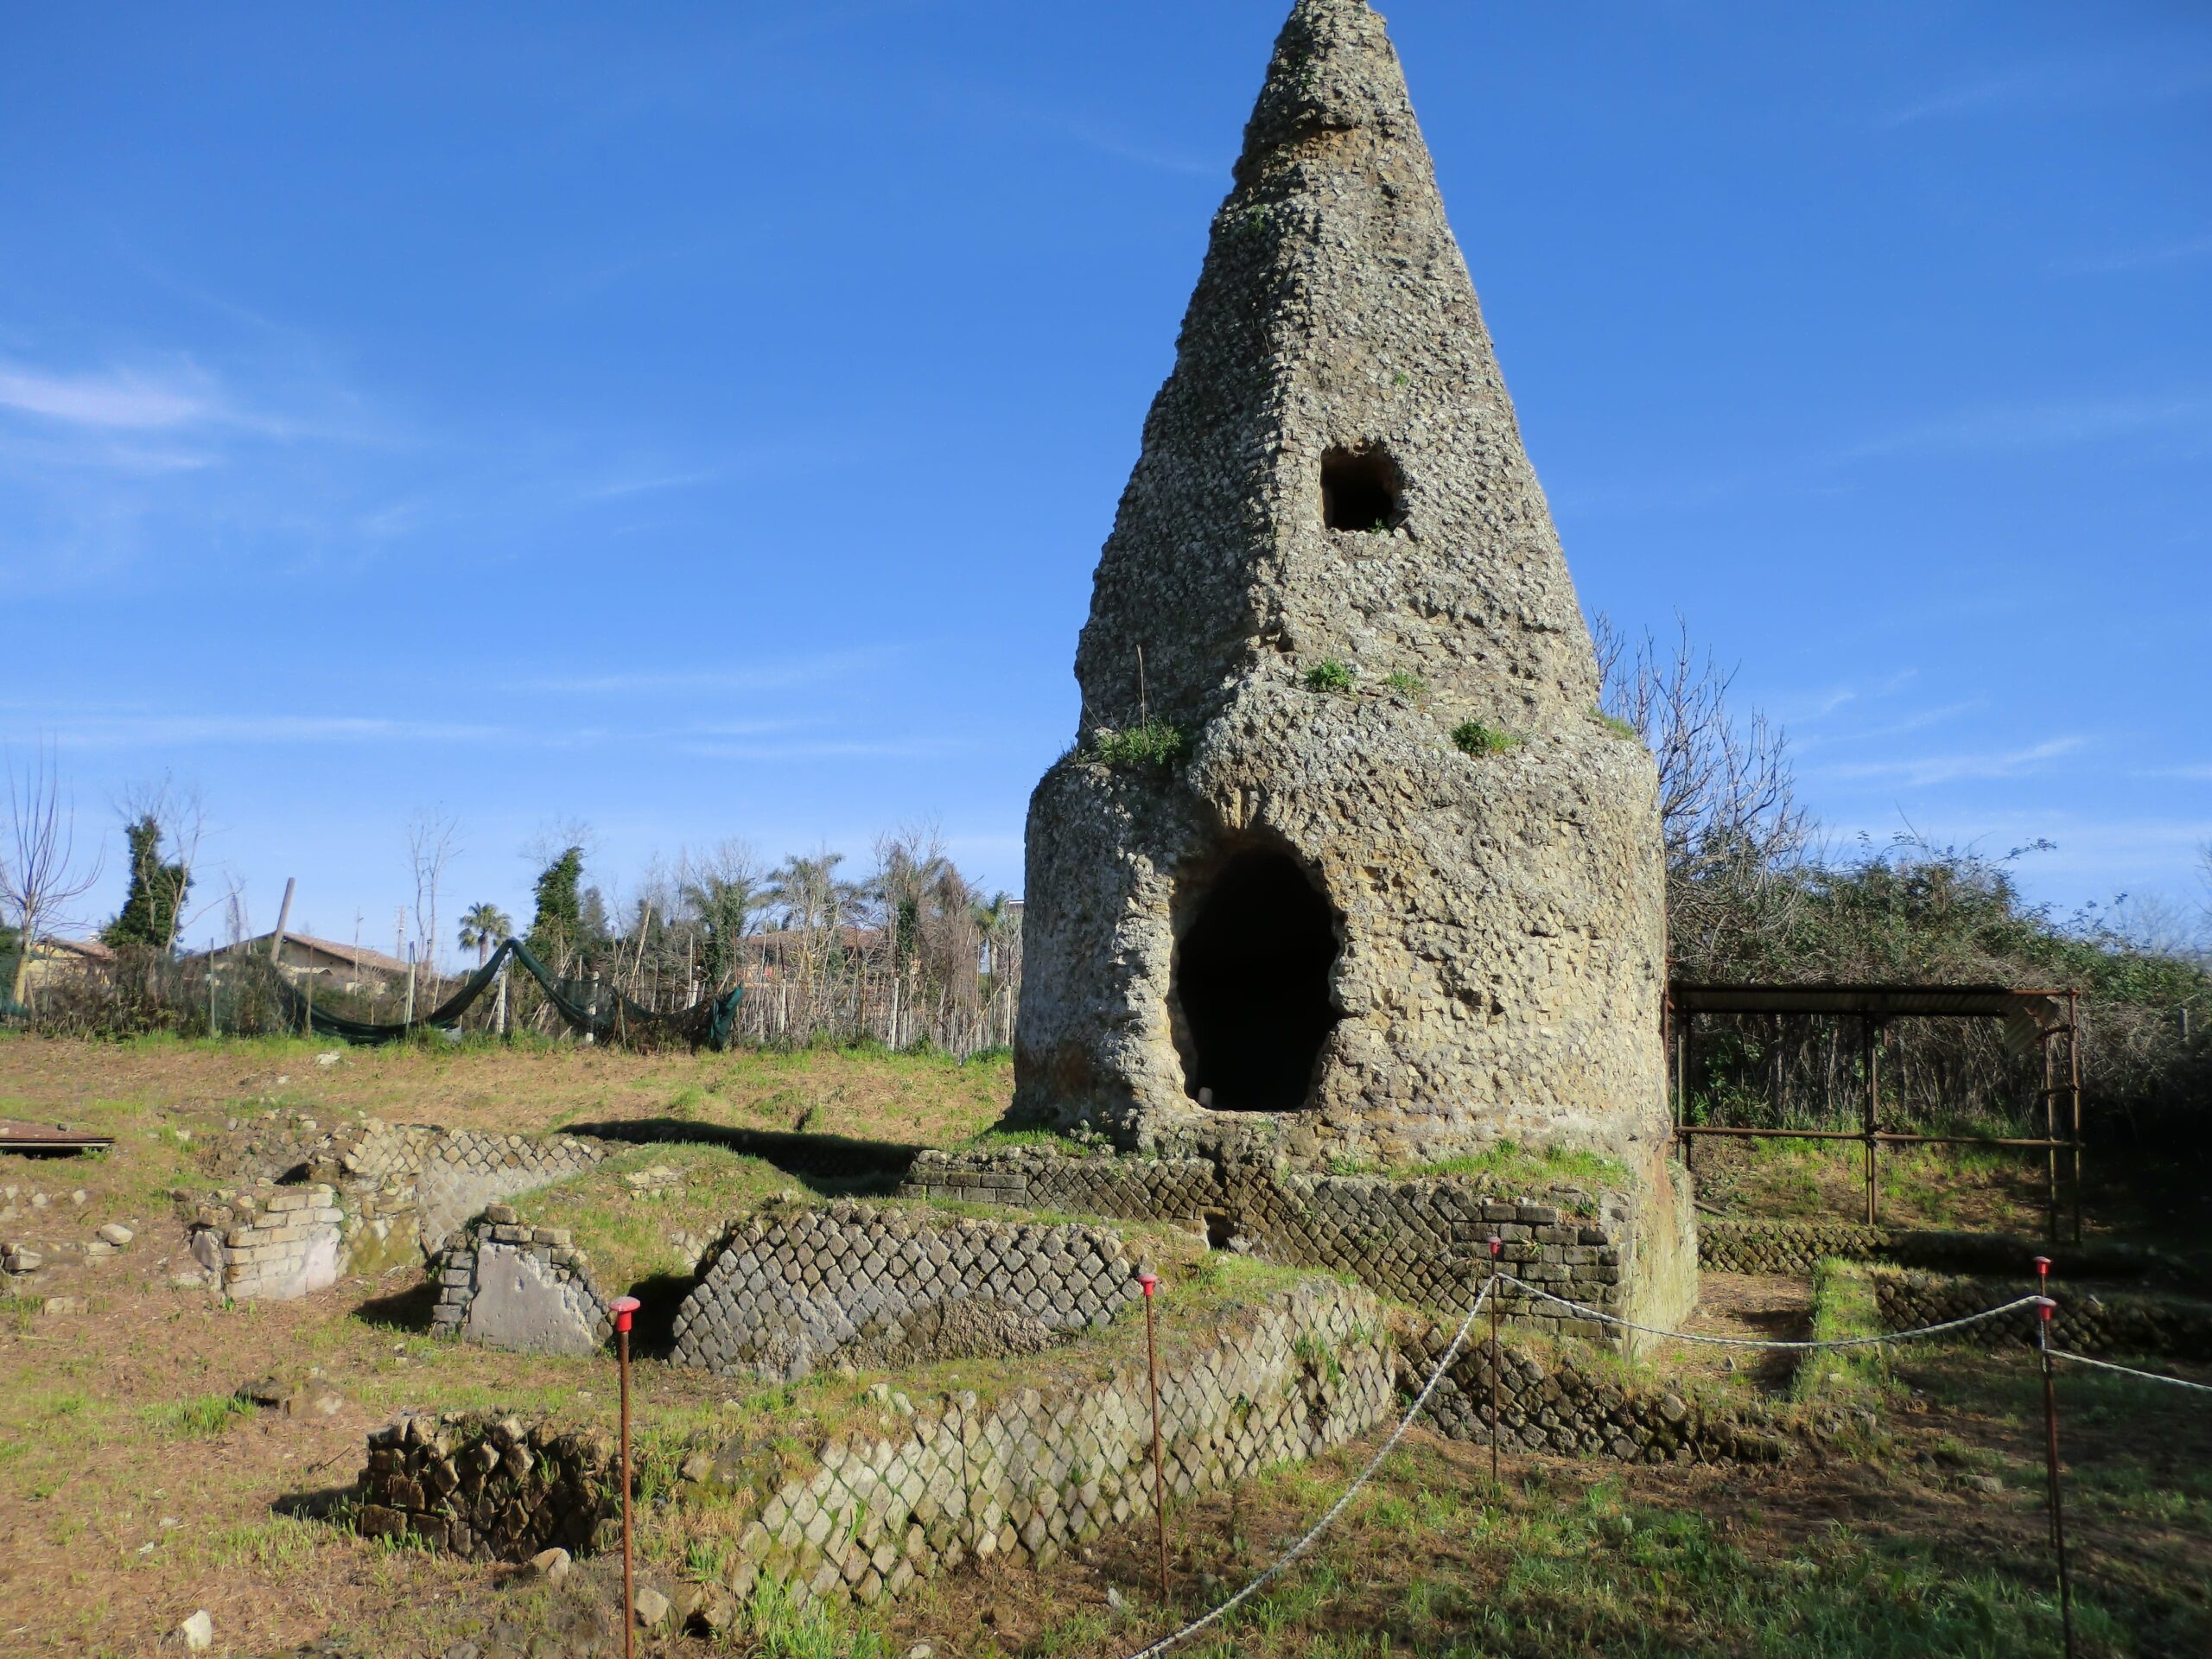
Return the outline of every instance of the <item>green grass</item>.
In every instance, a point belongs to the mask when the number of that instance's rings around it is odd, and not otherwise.
[[[1429,689],[1426,682],[1418,676],[1403,671],[1396,671],[1385,677],[1382,683],[1386,690],[1417,701],[1423,700],[1428,696]]]
[[[709,1142],[672,1142],[639,1147],[609,1158],[594,1167],[511,1201],[527,1224],[569,1229],[576,1246],[585,1253],[603,1290],[617,1293],[655,1274],[693,1271],[696,1262],[673,1241],[677,1232],[712,1239],[730,1224],[783,1195],[810,1202],[791,1179],[768,1164]],[[672,1170],[679,1179],[675,1185],[641,1191],[632,1189],[625,1176],[657,1168]]]
[[[1626,721],[1607,713],[1601,709],[1593,708],[1589,712],[1592,719],[1614,735],[1630,741],[1641,741],[1641,735],[1634,726]]]
[[[1416,1165],[1402,1172],[1414,1176],[1467,1178],[1501,1186],[1544,1187],[1569,1185],[1601,1188],[1624,1186],[1630,1178],[1627,1165],[1618,1159],[1581,1149],[1561,1148],[1548,1149],[1524,1148],[1509,1137],[1478,1154]]]
[[[1057,1131],[1043,1129],[1006,1129],[993,1128],[971,1137],[961,1149],[985,1153],[1004,1150],[1032,1149],[1050,1151],[1067,1158],[1085,1159],[1107,1151],[1098,1141]]]
[[[1454,727],[1451,734],[1452,741],[1461,752],[1471,755],[1500,755],[1520,747],[1524,741],[1518,736],[1491,727],[1478,720],[1469,719]]]
[[[239,1417],[254,1409],[233,1395],[213,1393],[140,1408],[141,1421],[161,1437],[170,1439],[204,1439],[224,1433]]]
[[[1093,732],[1089,747],[1081,752],[1081,758],[1112,767],[1127,769],[1168,766],[1183,756],[1189,747],[1189,738],[1180,727],[1155,717],[1125,730],[1101,728]]]
[[[1357,671],[1352,666],[1337,659],[1326,659],[1309,669],[1304,677],[1304,684],[1309,691],[1325,694],[1344,694],[1351,692],[1356,685]]]
[[[1884,1404],[1894,1389],[1891,1349],[1885,1345],[1808,1353],[1799,1365],[1792,1384],[1792,1395],[1802,1403],[1876,1408]],[[1878,1334],[1883,1329],[1873,1278],[1863,1264],[1826,1259],[1816,1264],[1813,1279],[1812,1338],[1820,1341],[1839,1341]]]

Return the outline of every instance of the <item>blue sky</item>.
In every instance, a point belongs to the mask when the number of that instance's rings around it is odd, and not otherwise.
[[[389,945],[410,813],[442,803],[464,826],[446,902],[527,906],[526,846],[549,820],[592,823],[607,885],[625,887],[651,857],[741,836],[771,857],[933,818],[965,868],[1017,890],[1027,791],[1073,734],[1072,653],[1095,562],[1195,274],[1284,0],[708,7],[46,8],[6,0],[0,41],[0,740],[57,745],[85,829],[115,842],[111,800],[131,782],[174,772],[207,797],[210,864],[243,878],[263,929],[287,874],[302,882],[295,925]],[[2120,891],[2187,893],[2194,845],[2212,835],[2212,14],[2191,4],[1509,5],[1404,0],[1388,9],[1441,181],[1588,613],[1668,631],[1679,613],[1793,738],[1803,791],[1832,834],[2058,845],[2019,866],[2030,891],[2065,908]],[[120,897],[115,854],[86,920]]]

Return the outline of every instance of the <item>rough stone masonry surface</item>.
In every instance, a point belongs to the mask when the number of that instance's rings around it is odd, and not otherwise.
[[[1596,715],[1599,680],[1589,636],[1382,21],[1361,0],[1300,0],[1281,35],[1136,463],[1102,556],[1075,666],[1083,699],[1077,743],[1036,787],[1028,817],[1025,982],[1016,1040],[1016,1114],[1029,1123],[1094,1127],[1125,1147],[1179,1155],[1263,1140],[1275,1155],[1316,1167],[1339,1153],[1394,1167],[1472,1152],[1503,1138],[1618,1155],[1645,1181],[1663,1182],[1662,854],[1651,757]],[[1306,1018],[1319,1052],[1296,1109],[1236,1111],[1237,1084],[1204,1049],[1193,994],[1263,1026],[1284,1009],[1240,1005],[1274,964],[1220,939],[1233,969],[1203,985],[1187,976],[1193,938],[1233,874],[1289,868],[1326,910]],[[1146,720],[1179,728],[1185,750],[1163,764],[1099,759]]]
[[[844,1203],[801,1213],[757,1217],[734,1228],[676,1315],[673,1359],[679,1363],[788,1381],[828,1363],[893,1363],[958,1356],[1032,1353],[1110,1319],[1140,1294],[1136,1268],[1118,1234],[1107,1228],[978,1221],[906,1207]]]
[[[782,1450],[733,1441],[711,1458],[679,1501],[696,1502],[684,1530],[696,1543],[721,1546],[727,1576],[713,1590],[741,1599],[764,1577],[783,1581],[795,1599],[844,1599],[870,1603],[965,1561],[1004,1559],[1047,1564],[1070,1545],[1149,1511],[1150,1405],[1142,1362],[1122,1362],[1104,1376],[1040,1373],[1040,1382],[988,1402],[968,1390],[916,1402],[880,1386],[880,1410],[791,1468]],[[1230,1313],[1217,1331],[1162,1368],[1160,1399],[1166,1480],[1177,1496],[1217,1488],[1275,1463],[1313,1457],[1355,1438],[1389,1415],[1393,1403],[1389,1344],[1374,1298],[1363,1290],[1317,1276]],[[583,1550],[612,1514],[605,1439],[484,1416],[404,1419],[372,1434],[362,1484],[364,1529],[395,1535],[404,1531],[444,1548],[518,1561],[553,1543]]]
[[[592,1273],[590,1262],[566,1230],[524,1226],[512,1206],[496,1203],[486,1206],[484,1216],[442,1251],[432,1265],[439,1294],[431,1319],[432,1332],[518,1351],[575,1355],[595,1352],[605,1344],[613,1326],[607,1296]]]
[[[993,1153],[924,1152],[914,1160],[904,1193],[914,1197],[1182,1224],[1274,1262],[1348,1272],[1389,1299],[1455,1313],[1467,1306],[1490,1268],[1489,1238],[1500,1238],[1502,1262],[1517,1277],[1575,1302],[1643,1324],[1672,1326],[1696,1303],[1695,1249],[1686,1184],[1596,1192],[1569,1187],[1514,1195],[1467,1178],[1316,1174],[1281,1169],[1259,1160],[1128,1156],[1074,1157],[1038,1148]],[[1624,1331],[1512,1290],[1502,1304],[1522,1327],[1634,1349]]]
[[[519,1561],[555,1546],[580,1553],[594,1546],[604,1526],[619,1526],[620,1486],[613,1442],[598,1429],[572,1429],[485,1413],[408,1414],[370,1433],[366,1465],[359,1482],[360,1531],[368,1535],[410,1540],[475,1559]]]
[[[202,1205],[194,1214],[188,1231],[192,1255],[232,1300],[294,1300],[334,1285],[346,1269],[346,1255],[342,1234],[343,1216],[335,1193],[327,1185],[312,1184],[304,1186],[233,1195],[226,1203]]]

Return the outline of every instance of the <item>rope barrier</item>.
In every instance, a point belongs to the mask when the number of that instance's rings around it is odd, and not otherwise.
[[[1501,1271],[1497,1276],[1534,1296],[1572,1310],[1586,1318],[1653,1336],[1704,1344],[1802,1351],[1843,1350],[1910,1341],[1965,1327],[2024,1308],[2042,1306],[2047,1299],[2030,1294],[2004,1305],[1925,1326],[1865,1337],[1821,1340],[1758,1339],[1684,1332],[1641,1324],[1573,1301]]]
[[[1129,1656],[1128,1659],[1155,1659],[1222,1618],[1274,1580],[1306,1553],[1339,1517],[1357,1493],[1367,1484],[1427,1403],[1464,1346],[1468,1332],[1496,1287],[1503,1282],[1592,1319],[1649,1335],[1709,1344],[1796,1351],[1829,1351],[1906,1342],[1971,1325],[2025,1308],[2045,1306],[2050,1299],[2034,1294],[1957,1319],[1906,1331],[1860,1338],[1820,1340],[1795,1340],[1726,1338],[1672,1331],[1624,1319],[1541,1289],[1501,1270],[1487,1277],[1443,1355],[1413,1402],[1385,1442],[1319,1519],[1273,1564],[1205,1615]],[[2148,1372],[2134,1374],[2212,1393],[2212,1388]],[[2084,1362],[2120,1370],[2130,1370],[2097,1360]],[[2054,1357],[2082,1358],[2054,1350]]]
[[[1848,1349],[1910,1341],[1968,1326],[2023,1309],[2044,1306],[2050,1299],[2034,1294],[1960,1318],[1906,1331],[1860,1338],[1820,1340],[1795,1340],[1726,1338],[1672,1331],[1630,1321],[1556,1295],[1500,1270],[1487,1277],[1440,1361],[1389,1437],[1322,1516],[1274,1563],[1205,1615],[1133,1654],[1128,1659],[1155,1659],[1233,1611],[1302,1556],[1339,1517],[1352,1498],[1369,1482],[1421,1412],[1463,1348],[1469,1329],[1497,1285],[1506,1283],[1593,1319],[1654,1336],[1713,1344],[1804,1351]],[[2212,1393],[2212,1388],[2146,1373],[2135,1374]],[[2079,1357],[2052,1351],[2055,1357]]]
[[[1458,1355],[1478,1314],[1492,1293],[1496,1280],[1486,1280],[1440,1360],[1389,1437],[1315,1524],[1273,1564],[1208,1613],[1130,1656],[1128,1659],[1155,1659],[1224,1617],[1280,1574],[1310,1548],[1339,1516],[1355,1495],[1369,1482],[1423,1409]]]
[[[2049,1351],[2051,1357],[2090,1366],[2202,1393],[2212,1394],[2212,1386],[2053,1348]]]

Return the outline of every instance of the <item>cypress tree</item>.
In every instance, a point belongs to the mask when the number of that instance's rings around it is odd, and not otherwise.
[[[539,874],[535,886],[535,913],[526,941],[531,951],[555,972],[561,971],[563,957],[580,944],[582,931],[579,887],[582,866],[582,847],[569,846]]]
[[[184,863],[163,861],[161,852],[162,830],[157,818],[150,812],[124,825],[128,850],[129,885],[122,910],[101,935],[102,941],[111,947],[139,946],[166,950],[172,944],[177,918],[192,881]]]

